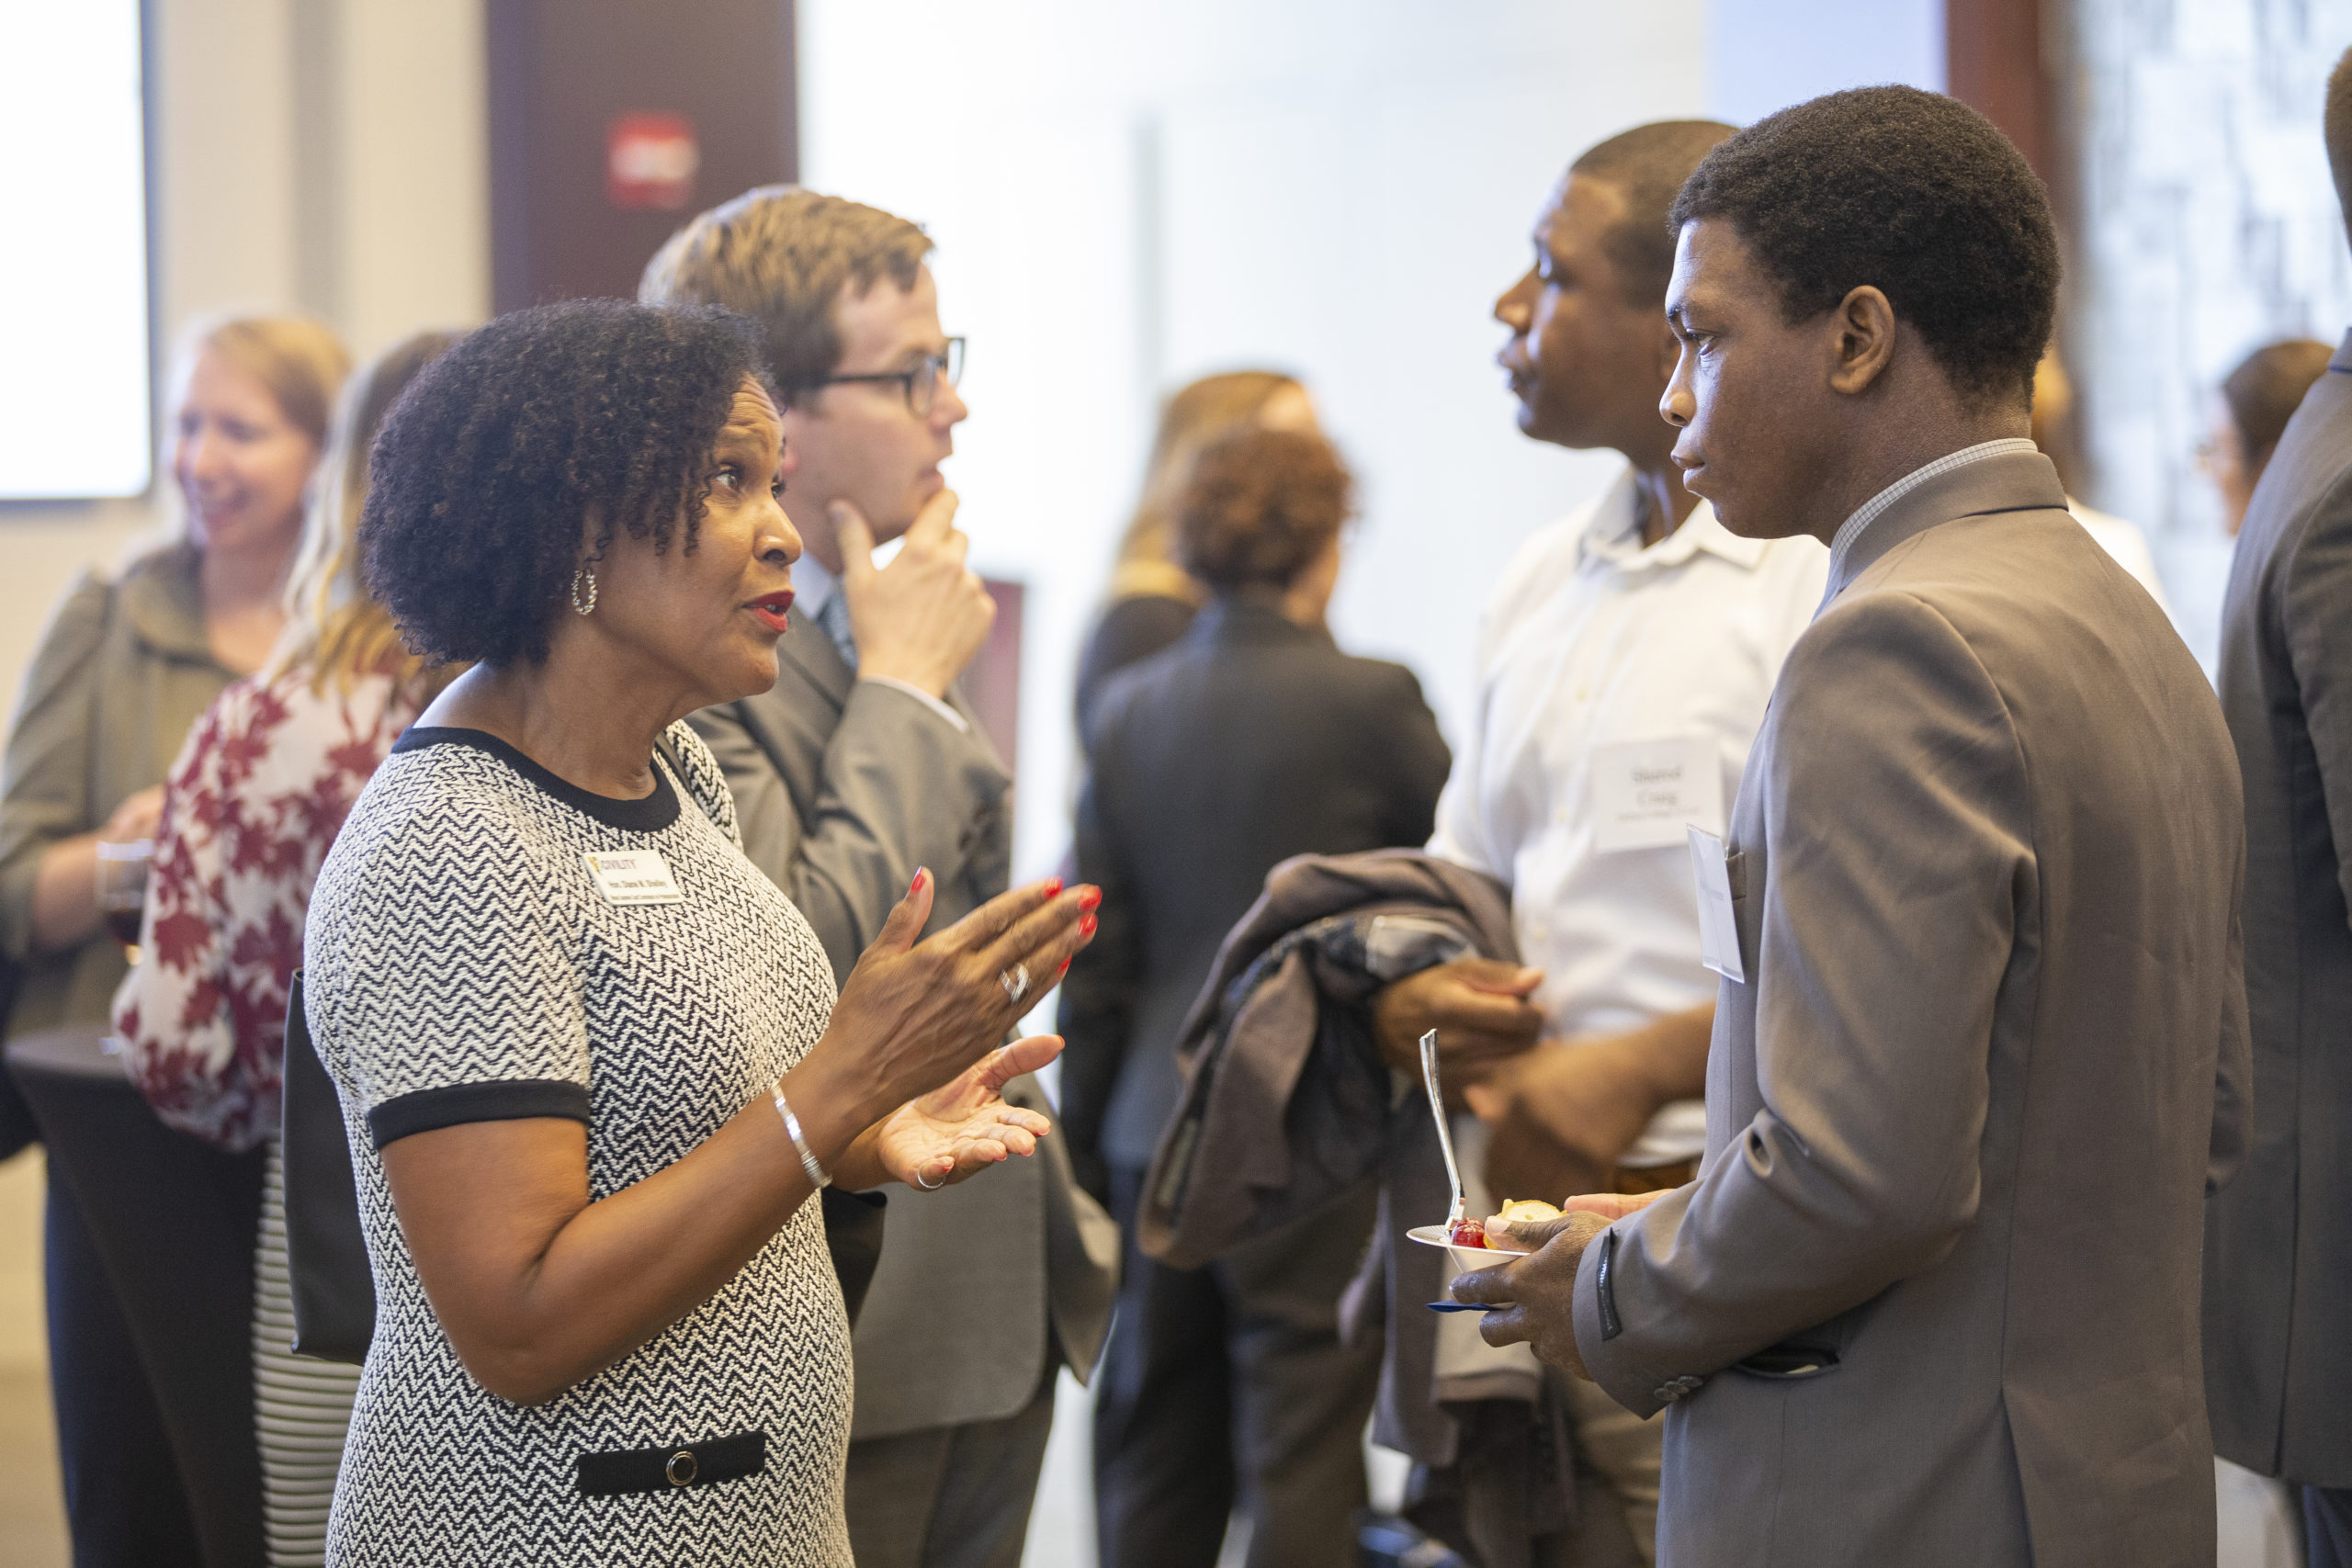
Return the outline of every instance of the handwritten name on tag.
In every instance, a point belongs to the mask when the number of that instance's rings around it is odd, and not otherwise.
[[[1667,847],[1682,842],[1686,829],[1693,825],[1719,834],[1723,827],[1723,773],[1714,739],[1702,732],[1595,746],[1591,764],[1596,849],[1600,852]]]
[[[1687,830],[1696,885],[1702,965],[1735,983],[1745,983],[1746,978],[1734,906],[1726,851],[1722,838],[1693,826]]]
[[[600,893],[613,905],[626,906],[683,902],[685,898],[662,855],[654,850],[583,853],[582,858]]]

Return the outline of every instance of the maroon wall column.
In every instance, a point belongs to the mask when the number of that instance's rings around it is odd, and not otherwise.
[[[2044,61],[2042,0],[1946,0],[1947,90],[1954,96],[1981,111],[2007,134],[2047,183],[2054,176],[2053,93]]]
[[[691,214],[756,185],[790,181],[798,174],[793,0],[488,0],[487,22],[493,301],[498,311],[560,298],[634,295],[640,270],[662,242]],[[677,174],[675,130],[689,130],[697,162],[690,177],[613,183],[612,140],[629,117],[639,117],[635,164],[624,152],[624,172]]]

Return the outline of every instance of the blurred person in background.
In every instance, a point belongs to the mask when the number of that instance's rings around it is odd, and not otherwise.
[[[2352,1565],[2352,1188],[2344,1156],[2352,1130],[2352,335],[2348,335],[2280,429],[2244,516],[2223,606],[2220,690],[2245,785],[2246,866],[2244,890],[2245,977],[2254,1053],[2254,1137],[2245,1171],[2207,1206],[2203,1314],[2206,1390],[2217,1454],[2301,1489],[2312,1568]],[[2352,229],[2352,51],[2346,51],[2327,81],[2324,141],[2346,227]],[[2247,461],[2261,460],[2267,421],[2238,434]],[[2267,400],[2272,415],[2290,400],[2283,388]]]
[[[209,322],[190,333],[170,381],[166,466],[185,513],[184,532],[109,578],[92,573],[68,591],[30,663],[0,771],[0,952],[23,967],[8,1038],[74,1025],[104,1026],[127,966],[123,944],[105,930],[97,897],[98,844],[153,840],[160,818],[164,772],[196,721],[231,682],[262,668],[286,626],[285,588],[302,529],[304,499],[349,359],[329,330],[304,318],[249,317]],[[127,1086],[119,1093],[75,1094],[73,1115],[45,1114],[41,1130],[51,1156],[44,1244],[51,1370],[69,1519],[79,1565],[260,1562],[263,1528],[251,1378],[252,1272],[264,1159],[257,1150],[236,1155],[165,1126]]]
[[[2199,450],[2199,462],[2222,495],[2225,533],[2238,536],[2257,485],[2290,422],[2311,388],[2327,373],[2333,348],[2314,339],[2291,339],[2272,343],[2249,353],[2224,378],[2213,401],[2210,432]]]
[[[1317,428],[1316,411],[1306,389],[1292,377],[1263,370],[1243,370],[1205,376],[1181,389],[1163,404],[1147,467],[1142,494],[1121,541],[1105,604],[1081,651],[1077,677],[1076,713],[1082,743],[1091,744],[1093,711],[1104,683],[1114,672],[1179,640],[1209,594],[1208,588],[1176,563],[1172,547],[1171,512],[1192,460],[1203,447],[1242,427],[1312,431]]]
[[[2087,506],[2075,497],[2082,479],[2073,385],[2053,338],[2037,366],[2032,387],[2031,438],[2052,461],[2067,491],[2068,510],[2114,559],[2149,592],[2169,619],[2173,612],[2144,532],[2135,524]]]
[[[960,685],[995,616],[941,470],[968,410],[958,389],[964,342],[943,332],[927,236],[915,223],[869,206],[791,186],[757,188],[693,220],[649,264],[639,291],[644,303],[725,306],[758,323],[767,371],[783,399],[782,426],[792,475],[780,502],[804,543],[774,685],[696,713],[690,721],[726,774],[748,856],[805,914],[842,980],[873,942],[919,866],[935,882],[934,925],[956,921],[1007,888],[1012,856],[1012,779]],[[871,1287],[854,1326],[856,1411],[848,1459],[847,1521],[860,1568],[1016,1568],[1051,1425],[1058,1368],[1090,1374],[1107,1329],[1118,1243],[1114,1225],[1075,1182],[1061,1139],[1047,1139],[1039,1156],[988,1180],[891,1210]],[[1007,1101],[1039,1111],[1050,1104],[1033,1077],[1006,1085]],[[887,566],[874,563],[876,545],[904,540]]]
[[[273,1568],[314,1568],[323,1561],[326,1521],[360,1369],[295,1354],[278,1127],[288,980],[302,961],[301,936],[312,883],[345,814],[393,742],[453,671],[431,670],[403,649],[389,615],[359,582],[356,529],[368,486],[368,453],[389,407],[414,376],[457,339],[439,332],[413,335],[360,371],[346,388],[324,457],[288,600],[292,619],[267,669],[228,688],[195,727],[167,781],[141,939],[142,959],[117,990],[113,1023],[133,1081],[166,1123],[234,1153],[266,1150],[252,1342],[268,1555]]]
[[[1365,1179],[1284,1228],[1243,1244],[1204,1269],[1175,1269],[1144,1258],[1133,1245],[1143,1175],[1180,1096],[1177,1032],[1228,930],[1252,906],[1271,868],[1289,856],[1420,844],[1427,837],[1450,757],[1416,679],[1405,667],[1342,653],[1324,625],[1340,569],[1353,481],[1319,433],[1238,424],[1193,455],[1182,491],[1162,499],[1174,564],[1212,595],[1178,643],[1114,676],[1101,694],[1091,773],[1078,818],[1078,876],[1103,888],[1101,935],[1072,964],[1058,1020],[1068,1043],[1060,1099],[1074,1160],[1107,1197],[1127,1239],[1118,1314],[1102,1372],[1093,1427],[1098,1532],[1104,1568],[1211,1568],[1237,1503],[1248,1523],[1252,1568],[1347,1568],[1358,1560],[1350,1519],[1367,1501],[1360,1439],[1379,1376],[1377,1340],[1340,1345],[1338,1302],[1371,1236],[1378,1183]]]

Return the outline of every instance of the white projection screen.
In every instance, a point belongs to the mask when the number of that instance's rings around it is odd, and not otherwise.
[[[140,0],[0,0],[0,501],[129,496],[147,489],[152,461],[145,158]]]

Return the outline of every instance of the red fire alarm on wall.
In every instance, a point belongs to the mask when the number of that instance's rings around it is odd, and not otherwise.
[[[606,172],[608,199],[623,209],[681,209],[691,204],[700,152],[692,123],[683,116],[668,113],[635,112],[616,116],[608,123]]]

